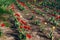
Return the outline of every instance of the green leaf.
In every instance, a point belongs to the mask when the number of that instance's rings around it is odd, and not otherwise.
[[[13,11],[9,9],[10,10],[8,10],[1,8],[0,9],[0,15],[7,14],[12,14],[13,12]]]
[[[14,2],[14,0],[0,0],[0,6],[5,5],[3,6],[8,6]]]
[[[32,20],[34,19],[34,16],[33,16],[29,19]]]
[[[6,22],[3,23],[7,26],[5,27],[10,27],[10,23]]]
[[[14,2],[20,11],[23,11],[25,8],[22,6],[15,0],[15,2]]]

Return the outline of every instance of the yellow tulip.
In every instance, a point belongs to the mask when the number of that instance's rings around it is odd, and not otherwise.
[[[55,27],[55,26],[53,26],[52,28],[54,31]]]
[[[46,24],[47,24],[47,22],[43,23]]]

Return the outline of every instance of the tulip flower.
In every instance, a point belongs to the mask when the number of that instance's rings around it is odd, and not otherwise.
[[[33,37],[29,34],[26,34],[26,37],[30,39],[31,38]]]
[[[59,19],[57,16],[56,19]]]
[[[31,30],[31,27],[29,26],[26,27],[28,28],[26,29]]]
[[[27,9],[28,9],[28,8],[25,3],[21,2],[19,2],[21,5]]]
[[[52,16],[57,16],[54,14],[52,14]]]
[[[16,19],[19,21],[22,19],[18,18]]]
[[[20,5],[25,6],[26,6],[25,3],[21,2],[19,2]]]
[[[24,29],[31,30],[31,27],[27,25],[24,25]]]
[[[14,11],[15,6],[14,8],[14,4],[12,4],[11,6],[11,10],[12,8]]]
[[[1,27],[4,27],[6,25],[3,23],[2,22]]]
[[[20,17],[20,14],[16,13],[15,16]]]
[[[25,25],[28,23],[26,22],[22,20],[21,19],[21,23]]]
[[[24,29],[27,29],[27,27],[28,26],[24,25]]]
[[[56,16],[56,19],[59,19],[60,17],[60,15]]]
[[[23,28],[23,26],[20,26],[20,28]]]

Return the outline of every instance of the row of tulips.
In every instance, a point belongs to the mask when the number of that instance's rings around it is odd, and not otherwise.
[[[17,6],[20,11],[22,11],[26,8],[22,7],[25,5],[20,5],[22,4],[18,1],[20,0],[15,0],[14,4]]]
[[[55,17],[55,19],[60,19],[60,16],[58,12],[54,11],[55,12],[49,13],[50,15]],[[37,13],[43,15],[43,14],[40,10],[36,10]],[[30,4],[30,6],[31,6],[31,5]],[[32,10],[33,10],[33,9],[32,8]]]
[[[16,1],[23,6],[26,6],[24,2],[22,2],[19,0]]]
[[[53,14],[51,14],[52,15],[52,17],[49,17],[49,19],[47,19],[49,21],[50,20],[50,22],[51,22],[55,24],[58,25],[58,22],[57,21],[58,19],[60,19],[60,15],[57,15],[57,13],[56,12],[53,12]],[[42,16],[46,17],[47,15],[44,12],[42,12],[40,10],[34,10],[38,14],[42,15]],[[52,20],[54,18],[54,20]],[[52,17],[54,17],[52,18]],[[33,9],[32,9],[33,10]],[[51,18],[51,19],[50,18]]]
[[[36,13],[41,15],[47,19],[47,21],[48,21],[56,25],[59,25],[59,22],[58,22],[60,18],[60,16],[58,14],[55,18],[54,15],[51,17],[50,17],[39,10],[38,10],[34,12],[36,12]]]
[[[55,11],[51,12],[50,9],[46,8],[42,10],[45,10],[43,11],[47,10],[47,12],[50,11],[48,14],[51,14],[49,15],[56,17],[54,18],[60,19],[60,15],[59,12]]]
[[[59,13],[54,11],[53,13],[48,13],[52,16],[55,16],[56,19],[60,19],[60,17]],[[33,10],[34,8],[33,6],[33,9],[30,3],[26,3],[27,6]],[[43,13],[39,10],[35,10],[37,13],[43,15]]]
[[[21,40],[24,39],[22,40],[26,40],[26,38],[29,38],[29,40],[32,36],[25,31],[27,30],[31,30],[31,27],[28,25],[26,24],[28,23],[20,18],[21,15],[19,13],[15,13],[14,17],[15,16],[17,20],[18,23],[19,21],[18,25],[19,23],[18,31],[19,29],[20,36],[19,36]]]
[[[16,18],[18,25],[19,25],[18,30],[20,34],[19,36],[20,40],[24,39],[25,40],[26,40],[26,37],[29,38],[33,37],[29,34],[25,32],[27,31],[25,30],[31,30],[31,28],[28,24],[27,26],[27,22],[22,19],[21,20],[21,16],[20,13],[16,12],[15,12],[14,17]],[[11,5],[12,10],[15,11],[15,8],[14,4],[12,7]]]
[[[56,10],[60,9],[59,5],[60,7],[59,3],[55,2],[47,1],[42,1],[36,4],[35,5],[39,7],[46,7],[50,9],[56,9]],[[57,4],[58,4],[58,5],[57,6]]]
[[[52,40],[54,36],[53,32],[54,33],[55,29],[57,28],[55,26],[51,26],[51,29],[50,28],[47,29],[47,31],[49,30],[50,32],[46,32],[46,30],[45,29],[47,26],[46,25],[49,25],[45,22],[44,24],[45,24],[44,26],[43,24],[40,25],[40,31],[45,34],[44,35],[51,40]],[[49,29],[50,29],[50,30]],[[46,34],[47,33],[47,34]]]

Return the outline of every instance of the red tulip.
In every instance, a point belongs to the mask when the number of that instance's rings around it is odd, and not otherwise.
[[[55,17],[57,18],[55,19],[60,19],[60,15],[59,15]]]
[[[25,3],[21,2],[18,3],[22,5],[22,6],[26,6]]]
[[[23,28],[23,26],[20,26],[20,28]]]
[[[2,22],[1,27],[4,27],[6,25],[3,23]]]
[[[24,29],[27,29],[27,27],[28,26],[24,25]]]
[[[57,16],[54,14],[52,14],[52,16]]]
[[[13,3],[11,6],[11,10],[12,8],[14,11],[15,7]]]
[[[29,34],[26,34],[26,37],[30,39],[31,38],[33,37]]]
[[[28,23],[22,20],[20,22],[25,25]]]
[[[16,19],[19,21],[22,19],[18,18]]]
[[[24,25],[24,29],[31,30],[31,27],[27,25]]]
[[[21,0],[17,0],[19,4],[25,7],[26,7],[27,10],[29,8],[24,4],[26,3],[19,1]]]
[[[16,13],[15,16],[20,17],[20,14]]]
[[[59,19],[57,16],[56,19]]]
[[[31,27],[29,26],[26,28],[29,30],[31,30]]]

